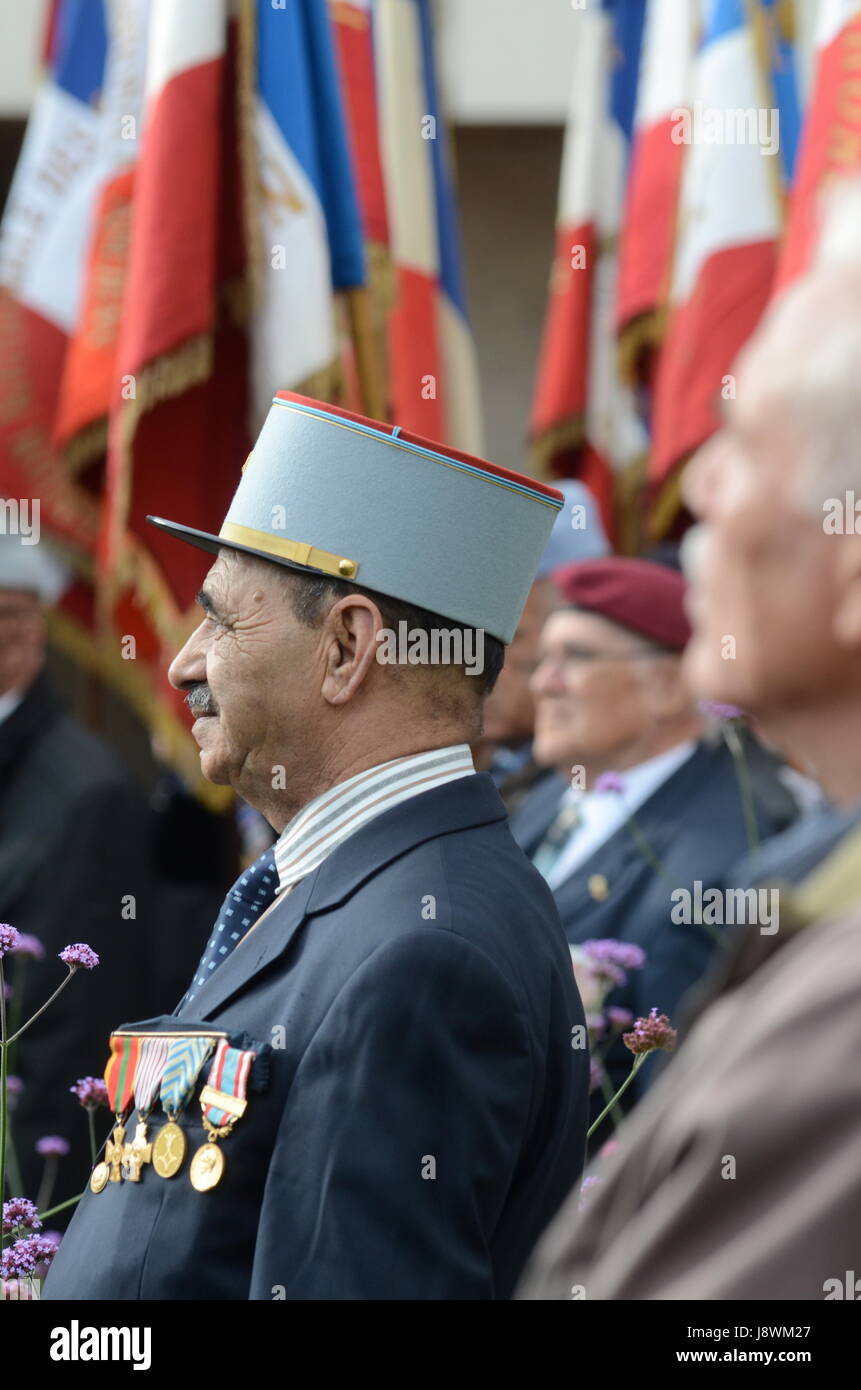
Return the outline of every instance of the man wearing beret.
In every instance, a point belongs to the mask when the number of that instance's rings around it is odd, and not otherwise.
[[[833,524],[861,493],[857,440],[861,431],[861,189],[858,185],[833,204],[815,267],[775,301],[734,368],[738,389],[719,430],[691,464],[684,481],[687,505],[701,523],[694,551],[691,610],[696,631],[685,661],[691,681],[701,693],[748,709],[773,742],[815,774],[840,815],[812,819],[807,845],[792,831],[793,844],[769,891],[779,895],[779,930],[763,934],[756,924],[744,927],[722,969],[713,974],[666,1070],[621,1132],[619,1144],[585,1212],[567,1202],[537,1250],[521,1289],[525,1299],[652,1300],[859,1301],[861,1202],[861,830],[861,706],[861,537],[857,523]],[[737,660],[722,659],[727,633],[736,639]],[[811,872],[794,888],[800,858]]]
[[[560,503],[554,488],[290,392],[277,395],[218,536],[155,519],[165,529],[218,555],[199,595],[204,618],[171,666],[172,683],[187,691],[205,775],[232,787],[265,815],[280,837],[230,891],[194,977],[174,1014],[117,1029],[105,1078],[118,1124],[47,1279],[50,1299],[481,1299],[509,1297],[533,1243],[580,1173],[583,1158],[588,1085],[582,1011],[552,894],[512,839],[493,780],[474,771],[468,745],[480,730],[482,700],[499,670]]]
[[[720,738],[708,738],[704,720],[682,676],[682,656],[691,631],[684,610],[684,579],[676,570],[644,560],[608,556],[557,569],[553,574],[563,599],[543,628],[532,686],[536,701],[535,757],[560,775],[537,789],[512,821],[513,832],[552,887],[570,945],[610,937],[642,948],[646,963],[608,996],[607,1004],[642,1017],[654,1007],[673,1018],[684,994],[705,971],[715,946],[715,935],[701,924],[679,920],[673,890],[706,891],[722,884],[725,873],[747,848],[745,820],[733,758]],[[772,776],[756,778],[769,787],[768,807],[756,798],[759,837],[773,834],[793,817],[795,806]],[[630,1071],[631,1057],[619,1037],[604,1059],[614,1091]],[[657,1070],[653,1056],[641,1067],[627,1097],[629,1102],[646,1090]],[[593,1114],[603,1107],[601,1092],[595,1092]],[[609,1121],[595,1140],[609,1136]]]

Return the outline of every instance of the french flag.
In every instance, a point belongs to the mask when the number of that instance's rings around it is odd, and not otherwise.
[[[367,279],[361,209],[355,180],[333,33],[326,0],[290,0],[276,7],[268,0],[257,0],[257,90],[255,102],[255,131],[259,181],[256,191],[258,252],[263,262],[252,333],[253,435],[262,423],[276,389],[295,389],[317,398],[330,399],[338,393],[341,383],[340,344],[333,293],[363,285]]]
[[[564,143],[557,218],[555,253],[530,425],[534,456],[541,472],[565,476],[576,472],[598,499],[607,531],[614,534],[616,503],[623,487],[622,479],[645,455],[648,439],[631,390],[620,378],[613,328],[618,267],[617,240],[620,232],[645,14],[644,0],[593,2],[572,12],[573,67],[570,108]]]
[[[620,237],[616,316],[623,372],[636,375],[645,353],[659,344],[671,277],[684,146],[673,138],[680,112],[689,107],[701,0],[648,0],[626,202]]]
[[[817,234],[818,194],[825,182],[835,177],[857,175],[861,170],[861,5],[855,0],[822,0],[815,39],[812,92],[803,135],[787,230],[782,250],[776,289],[780,291],[808,266]]]
[[[483,453],[483,435],[475,351],[467,315],[456,223],[456,208],[438,96],[428,0],[379,0],[375,10],[375,39],[383,169],[389,196],[388,214],[398,296],[389,322],[391,419],[405,429],[473,453]]]
[[[69,342],[76,330],[84,291],[91,224],[105,178],[100,111],[108,41],[104,0],[61,0],[51,10],[45,75],[34,104],[0,230],[0,356],[5,402],[0,421],[0,488],[5,495],[40,499],[44,527],[85,553],[94,549],[99,525],[96,501],[70,478],[57,455],[54,439],[59,394]]]
[[[690,113],[676,135],[685,145],[668,327],[662,348],[655,389],[649,480],[657,502],[652,521],[658,534],[673,522],[678,509],[674,469],[717,428],[716,399],[733,389],[730,370],[736,354],[756,326],[771,292],[783,222],[785,191],[792,176],[798,131],[798,116],[792,53],[777,24],[778,0],[762,0],[751,8],[741,0],[708,0],[704,37],[695,61]]]

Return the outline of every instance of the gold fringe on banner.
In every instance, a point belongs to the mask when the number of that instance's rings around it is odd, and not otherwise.
[[[532,475],[537,478],[552,481],[554,476],[551,466],[553,458],[561,451],[579,448],[584,444],[584,422],[581,415],[560,422],[543,431],[532,440],[529,446],[529,456]]]
[[[613,497],[615,530],[618,540],[616,548],[620,554],[634,556],[643,552],[645,539],[642,506],[644,488],[647,473],[648,451],[645,451],[614,476],[614,493]]]
[[[256,126],[256,92],[257,31],[255,0],[237,0],[238,36],[237,63],[237,111],[245,238],[247,301],[248,318],[261,303],[263,280],[263,251],[259,213],[261,189],[261,182],[257,153]]]
[[[676,465],[670,477],[661,485],[650,510],[648,536],[654,542],[658,542],[666,536],[675,522],[682,508],[681,487],[682,474],[687,463],[687,458],[684,464]]]
[[[107,419],[103,417],[92,422],[76,433],[62,448],[62,457],[68,472],[73,475],[82,471],[88,466],[104,457],[107,449]]]
[[[650,310],[629,321],[619,332],[617,343],[617,363],[619,375],[625,384],[634,385],[639,379],[639,363],[644,351],[660,347],[666,332],[669,316],[667,307]]]

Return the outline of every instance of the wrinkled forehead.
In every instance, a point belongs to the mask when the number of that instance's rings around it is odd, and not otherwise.
[[[834,376],[825,366],[832,352],[842,354],[853,349],[861,368],[861,280],[841,270],[816,270],[785,291],[766,311],[757,329],[738,356],[734,369],[737,390],[725,416],[739,427],[786,423],[801,403],[808,405],[820,397],[825,401],[834,385]]]

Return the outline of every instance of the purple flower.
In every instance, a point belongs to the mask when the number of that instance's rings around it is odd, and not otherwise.
[[[15,1102],[24,1090],[24,1083],[20,1078],[12,1074],[8,1074],[6,1080],[6,1092],[10,1107],[12,1108]]]
[[[41,1226],[36,1205],[28,1199],[21,1197],[17,1197],[4,1202],[2,1212],[2,1226],[3,1234],[11,1234],[16,1228],[21,1227],[34,1231],[40,1230]]]
[[[11,924],[0,923],[0,958],[17,949],[21,938],[19,933]]]
[[[606,1022],[603,1014],[599,1013],[592,1013],[585,1016],[586,1025],[589,1032],[596,1038],[601,1038],[606,1030]]]
[[[670,1024],[666,1015],[658,1015],[656,1006],[650,1012],[648,1017],[637,1017],[632,1031],[623,1035],[623,1042],[631,1052],[637,1055],[645,1054],[658,1049],[670,1051],[674,1048],[677,1035],[676,1031]]]
[[[606,1011],[606,1017],[607,1021],[612,1028],[616,1030],[620,1030],[629,1027],[633,1021],[633,1013],[629,1010],[625,1008],[614,1006],[610,1006]]]
[[[717,718],[730,720],[744,718],[746,713],[737,706],[711,701],[702,701],[698,703],[702,712]]]
[[[99,964],[99,957],[93,949],[84,943],[77,943],[65,947],[59,954],[59,958],[72,969],[82,968],[93,969]]]
[[[14,948],[14,954],[38,960],[44,959],[45,950],[39,938],[29,933],[19,933],[18,943]]]
[[[646,960],[645,952],[638,946],[632,943],[621,942],[613,938],[602,938],[600,939],[589,939],[581,944],[581,949],[588,959],[588,964],[594,969],[609,963],[624,971],[642,968]]]
[[[0,1259],[0,1275],[4,1279],[12,1279],[32,1276],[39,1264],[47,1264],[52,1260],[57,1248],[53,1241],[39,1235],[34,1235],[17,1241],[14,1245],[4,1250]]]
[[[54,1135],[41,1137],[34,1146],[36,1151],[41,1157],[64,1156],[68,1154],[70,1146],[67,1140],[63,1137]]]
[[[602,1179],[598,1175],[590,1174],[583,1178],[580,1189],[580,1196],[578,1207],[580,1211],[584,1210],[591,1200],[588,1194],[594,1192],[594,1188],[601,1184]]]
[[[86,1108],[94,1108],[100,1105],[108,1106],[108,1097],[106,1085],[102,1079],[89,1076],[79,1079],[70,1089],[70,1093],[74,1094],[82,1106]]]
[[[590,1060],[590,1094],[600,1088],[602,1085],[604,1073],[600,1063],[594,1058]]]
[[[625,782],[623,777],[617,772],[608,771],[599,775],[595,781],[592,789],[594,792],[615,793],[620,794],[624,792],[625,788]]]

